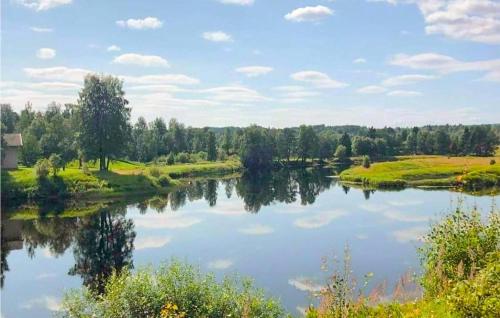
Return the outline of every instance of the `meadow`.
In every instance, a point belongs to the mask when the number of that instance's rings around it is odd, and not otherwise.
[[[490,157],[472,157],[420,156],[404,156],[397,157],[395,161],[379,162],[374,163],[367,167],[359,166],[353,167],[344,171],[340,174],[340,179],[345,182],[351,182],[370,186],[383,188],[400,187],[455,187],[469,189],[476,189],[488,187],[494,187],[500,185],[500,156]]]

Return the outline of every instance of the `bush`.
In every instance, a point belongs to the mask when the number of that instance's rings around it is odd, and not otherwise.
[[[87,162],[83,162],[82,165],[82,172],[87,175],[91,174],[90,173],[90,172]]]
[[[167,175],[163,175],[158,178],[158,180],[159,184],[164,187],[168,186],[170,183],[170,179]]]
[[[370,168],[371,164],[370,159],[368,156],[363,156],[362,165],[365,168]]]
[[[284,311],[279,302],[271,298],[266,298],[261,290],[255,289],[250,281],[225,278],[221,284],[217,283],[214,276],[202,274],[198,268],[182,263],[174,261],[169,264],[161,266],[157,271],[150,268],[141,269],[133,273],[125,270],[120,274],[114,274],[108,279],[103,295],[96,295],[86,288],[65,295],[62,305],[62,315],[66,317],[284,317]]]
[[[207,152],[201,151],[197,153],[196,156],[197,156],[199,161],[206,161],[207,159]]]
[[[170,153],[167,157],[167,165],[173,165],[175,162],[175,155],[172,153]]]
[[[336,150],[334,156],[340,160],[345,160],[347,157],[347,148],[345,146],[341,145],[339,145]]]
[[[34,169],[36,176],[36,177],[40,179],[45,178],[47,177],[50,171],[51,165],[48,159],[39,159],[36,163]]]
[[[188,154],[184,152],[180,152],[182,153],[178,153],[175,158],[175,161],[181,163],[188,163],[190,160],[189,154]]]
[[[60,169],[63,165],[63,162],[60,156],[56,154],[51,154],[49,158],[49,160],[52,170],[54,176],[56,176]]]
[[[153,177],[157,178],[160,177],[161,173],[160,169],[157,167],[153,166],[148,168],[148,174]]]
[[[488,255],[487,266],[481,270],[473,279],[463,281],[458,283],[452,290],[450,294],[447,298],[451,305],[451,307],[463,317],[500,317],[500,252],[496,252]]]
[[[448,291],[458,283],[472,277],[480,270],[487,265],[487,255],[496,251],[500,240],[500,217],[498,212],[491,211],[488,224],[482,224],[479,211],[465,212],[459,207],[455,212],[447,216],[440,222],[432,226],[430,232],[424,239],[425,245],[419,250],[425,273],[422,279],[422,283],[428,296],[433,297],[438,296]]]
[[[490,161],[490,165],[495,165],[496,163],[495,159],[491,159]]]

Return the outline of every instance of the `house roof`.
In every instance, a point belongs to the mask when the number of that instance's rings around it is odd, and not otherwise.
[[[23,145],[22,138],[21,134],[17,133],[13,133],[15,134],[5,134],[4,133],[3,138],[8,146],[13,147],[18,147]]]

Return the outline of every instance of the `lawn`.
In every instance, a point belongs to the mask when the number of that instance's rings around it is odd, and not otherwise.
[[[165,192],[183,183],[176,179],[232,172],[239,170],[240,166],[239,161],[230,160],[221,162],[202,162],[191,164],[177,164],[169,166],[162,166],[125,161],[113,161],[110,166],[110,171],[99,172],[95,164],[89,164],[88,172],[84,173],[78,166],[76,162],[71,163],[65,170],[61,170],[56,177],[50,176],[42,182],[35,176],[34,168],[21,167],[15,170],[2,170],[2,196],[3,204],[19,203],[31,199],[59,198],[64,196],[82,198],[112,197],[132,194],[136,195]],[[168,181],[161,184],[160,176],[166,176]],[[151,172],[156,169],[156,174]]]
[[[340,176],[341,181],[360,183],[377,187],[434,186],[455,186],[476,188],[485,187],[500,186],[500,156],[494,157],[456,157],[434,156],[405,156],[403,157],[398,157],[396,161],[374,163],[368,168],[357,166],[343,171]],[[491,160],[495,160],[496,164],[490,164]]]

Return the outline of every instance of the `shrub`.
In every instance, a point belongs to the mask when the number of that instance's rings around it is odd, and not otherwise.
[[[160,177],[161,173],[160,169],[158,167],[154,166],[148,168],[148,174],[153,177],[157,178]]]
[[[178,153],[175,158],[175,161],[181,163],[188,163],[190,160],[189,154],[188,154],[184,152],[180,152],[182,153]]]
[[[175,155],[172,153],[170,153],[167,157],[167,165],[173,165],[175,162]]]
[[[428,296],[433,297],[438,296],[452,288],[455,284],[475,275],[480,270],[487,265],[487,255],[496,251],[500,240],[500,220],[499,213],[495,211],[490,212],[488,223],[482,223],[479,212],[475,210],[466,213],[459,207],[455,212],[447,216],[440,222],[432,226],[430,232],[424,239],[425,244],[419,249],[425,273],[422,279],[422,283]]]
[[[362,165],[365,168],[370,168],[371,162],[370,163],[370,158],[367,156],[363,156]]]
[[[163,175],[158,178],[158,180],[159,184],[164,187],[168,186],[170,183],[170,179],[167,175]]]
[[[196,154],[196,155],[200,161],[206,161],[207,159],[207,152],[201,151]]]
[[[150,268],[144,268],[132,273],[126,270],[119,274],[114,274],[108,279],[103,295],[96,295],[86,288],[65,295],[62,305],[62,315],[66,317],[161,317],[161,315],[172,314],[176,317],[215,317],[284,317],[284,311],[279,302],[271,298],[266,298],[261,290],[255,289],[249,281],[226,278],[219,285],[213,275],[205,275],[192,266],[174,261],[167,265],[162,265],[157,271]]]
[[[48,175],[50,171],[51,165],[48,159],[39,159],[36,163],[34,169],[35,173],[37,178],[41,179],[42,178],[46,178]]]
[[[495,165],[496,163],[495,159],[491,159],[490,161],[490,165]]]
[[[60,156],[60,155],[55,154],[51,154],[49,158],[49,160],[52,170],[54,176],[56,176],[60,169],[63,165],[63,162]]]
[[[480,270],[474,278],[460,282],[453,288],[450,294],[447,298],[450,303],[452,308],[463,317],[500,317],[500,252],[496,252],[488,255],[486,267]]]
[[[87,162],[83,162],[82,165],[82,172],[87,175],[91,174],[90,173],[90,172]]]
[[[340,160],[345,160],[347,157],[347,148],[345,146],[341,145],[339,145],[336,150],[334,156]]]

